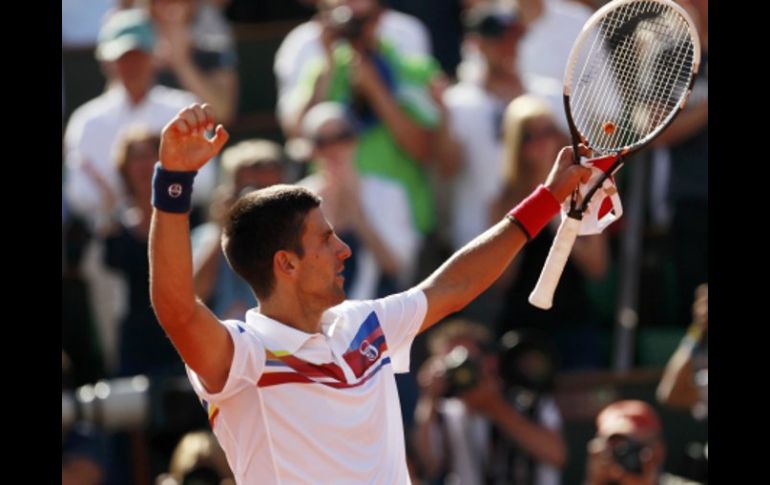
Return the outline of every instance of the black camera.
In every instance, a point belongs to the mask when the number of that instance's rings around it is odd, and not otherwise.
[[[501,338],[499,344],[499,372],[508,389],[523,389],[539,394],[552,391],[555,384],[555,378],[559,365],[557,349],[544,335],[530,328],[506,332]]]
[[[338,37],[353,41],[361,37],[368,17],[364,16],[355,16],[351,8],[345,5],[341,5],[330,10],[326,15],[326,20],[327,24]]]
[[[612,452],[613,460],[627,472],[636,475],[642,475],[643,471],[643,459],[642,455],[649,452],[648,448],[645,444],[625,435],[612,435],[608,440]]]
[[[453,348],[443,359],[444,375],[447,385],[447,389],[445,393],[445,397],[455,397],[477,386],[481,377],[481,363],[476,360],[465,346],[459,345]]]

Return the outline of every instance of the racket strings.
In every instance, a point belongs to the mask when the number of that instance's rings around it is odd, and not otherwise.
[[[693,44],[687,22],[682,16],[657,2],[639,1],[625,4],[610,12],[594,29],[591,41],[586,43],[579,59],[583,62],[576,66],[581,73],[573,79],[574,85],[570,100],[576,125],[597,152],[606,152],[633,145],[650,135],[672,116],[689,87],[690,75],[695,61]]]
[[[650,12],[655,5],[647,2],[637,2],[615,11],[613,15],[607,17],[601,26],[609,56],[607,64],[609,75],[602,76],[599,88],[603,100],[613,108],[611,119],[617,119],[612,130],[605,129],[600,120],[593,120],[591,137],[598,144],[611,147],[613,135],[617,146],[627,146],[633,143],[638,136],[636,126],[632,125],[633,117],[632,112],[634,103],[639,103],[640,93],[637,81],[640,64],[645,63],[644,55],[650,56],[652,49],[644,49],[640,58],[638,51],[638,35],[632,35],[637,33],[640,20],[652,17],[659,12]]]

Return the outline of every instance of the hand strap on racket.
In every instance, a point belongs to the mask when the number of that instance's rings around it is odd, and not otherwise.
[[[614,178],[609,175],[587,203],[581,222],[578,235],[592,235],[601,233],[607,227],[621,217],[623,213],[623,209]],[[590,189],[595,186],[607,173],[618,159],[616,155],[582,161],[582,165],[586,166],[592,170],[592,174],[588,182],[579,186],[580,197],[585,201]],[[567,217],[571,208],[569,200],[562,204],[562,221]]]
[[[538,234],[559,211],[560,207],[559,201],[555,197],[542,183],[533,193],[526,198],[508,213],[506,217],[521,228],[529,240],[533,240]]]

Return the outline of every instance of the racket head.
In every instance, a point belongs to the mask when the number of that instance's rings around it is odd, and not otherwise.
[[[668,126],[685,105],[697,73],[701,57],[699,37],[693,21],[682,7],[670,0],[613,0],[594,13],[584,26],[574,44],[565,70],[564,83],[564,107],[574,146],[581,142],[591,148],[596,157],[611,154],[626,155],[643,147]]]

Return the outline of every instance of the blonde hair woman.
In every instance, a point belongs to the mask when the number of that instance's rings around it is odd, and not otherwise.
[[[512,328],[535,327],[553,337],[560,351],[564,368],[595,367],[602,364],[598,347],[598,335],[593,327],[597,320],[585,288],[586,280],[601,280],[607,272],[609,253],[606,235],[578,237],[555,295],[553,308],[548,311],[539,310],[528,303],[527,298],[534,287],[561,219],[555,217],[549,226],[525,246],[520,257],[509,267],[507,277],[499,281],[505,286],[501,313],[497,320],[499,335]],[[494,221],[500,219],[547,177],[552,161],[562,146],[569,144],[567,136],[558,129],[548,103],[540,97],[526,94],[514,99],[506,109],[503,121],[503,181],[500,194],[492,204],[490,215]]]

